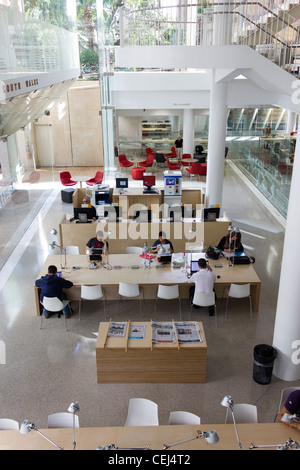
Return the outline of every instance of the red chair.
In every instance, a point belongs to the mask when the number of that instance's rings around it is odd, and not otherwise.
[[[125,168],[130,167],[134,165],[134,162],[129,161],[125,155],[119,155],[118,157],[120,166]]]
[[[148,147],[145,149],[147,158],[149,154],[153,154],[153,152],[151,148],[149,147]]]
[[[135,167],[133,168],[132,169],[132,179],[139,180],[143,180],[143,175],[146,170],[144,169],[146,168]]]
[[[60,179],[61,183],[65,186],[72,186],[77,184],[77,182],[72,180],[71,177],[71,175],[69,171],[62,171],[64,172],[60,172]]]
[[[174,170],[179,170],[181,167],[179,163],[171,163],[168,158],[169,157],[166,157],[167,163],[169,170],[173,171]]]
[[[192,168],[186,168],[186,171],[191,175],[200,175],[205,176],[207,171],[207,164],[205,163],[193,163],[191,167]]]
[[[86,184],[91,186],[97,184],[101,184],[103,180],[103,172],[101,171],[97,171],[94,177],[89,180],[86,181]]]
[[[171,158],[175,158],[177,155],[176,149],[174,145],[171,149],[171,152],[164,155],[167,157]]]
[[[278,171],[283,175],[285,175],[291,173],[292,169],[291,167],[286,164],[286,162],[279,162],[278,165]]]
[[[139,166],[144,168],[145,167],[152,167],[154,161],[155,155],[151,153],[149,153],[146,160],[138,163]]]
[[[188,162],[185,160],[191,159],[191,154],[183,154],[182,156],[181,165],[187,167],[189,167],[190,166]]]

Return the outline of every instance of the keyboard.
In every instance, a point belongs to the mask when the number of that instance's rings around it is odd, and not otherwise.
[[[156,190],[143,190],[143,194],[158,194],[158,191]]]

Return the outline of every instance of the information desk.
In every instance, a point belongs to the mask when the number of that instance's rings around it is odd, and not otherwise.
[[[100,446],[107,446],[113,443],[117,448],[140,447],[147,447],[151,450],[162,450],[165,444],[169,445],[198,436],[197,431],[207,432],[213,429],[218,433],[219,441],[215,444],[208,444],[205,439],[197,438],[170,448],[174,452],[182,450],[239,450],[233,424],[202,424],[200,425],[179,425],[141,426],[99,427],[77,428],[75,432],[76,450],[95,450]],[[238,431],[243,450],[248,450],[252,443],[266,445],[283,444],[290,438],[299,442],[300,434],[296,429],[290,428],[281,423],[261,423],[257,424],[238,424]],[[58,450],[55,446],[33,431],[27,434],[22,434],[16,430],[0,430],[0,450]],[[69,427],[59,429],[39,429],[44,435],[66,450],[73,450],[73,430]],[[151,453],[146,453],[142,460],[155,458]],[[114,452],[106,451],[105,456],[106,460],[113,456]],[[259,448],[250,452],[261,452]],[[271,447],[265,450],[271,450],[276,448]],[[156,463],[160,463],[157,456]],[[134,450],[130,455],[134,456]]]
[[[101,284],[105,292],[106,299],[118,299],[118,282],[133,283],[138,283],[141,288],[144,299],[155,299],[157,290],[158,284],[163,284],[168,285],[179,284],[180,297],[184,299],[189,298],[189,290],[191,285],[188,281],[185,273],[182,268],[174,268],[171,264],[165,265],[159,268],[156,266],[162,266],[155,257],[150,268],[145,268],[143,264],[143,258],[135,254],[109,255],[109,264],[112,269],[104,269],[99,262],[97,269],[89,269],[90,262],[88,255],[66,255],[67,269],[62,270],[63,277],[73,282],[74,286],[66,291],[69,300],[78,300],[80,297],[80,287],[84,284],[90,285]],[[237,265],[229,267],[227,258],[215,261],[210,260],[210,263],[217,277],[215,284],[215,288],[218,298],[222,297],[224,287],[228,286],[232,283],[242,284],[247,283],[251,283],[251,293],[253,310],[258,312],[261,282],[252,265]],[[38,278],[47,274],[48,265],[56,265],[59,271],[62,262],[64,265],[65,257],[58,255],[49,255],[46,259],[44,264],[39,274]],[[39,289],[35,287],[36,305],[38,316],[40,313]],[[223,268],[215,268],[214,264],[221,264]],[[135,265],[140,267],[134,270]],[[76,267],[81,269],[72,269],[72,267]]]
[[[133,321],[127,323],[126,333],[124,337],[107,337],[110,322],[100,323],[96,345],[97,383],[204,383],[206,379],[206,367],[207,345],[202,322],[198,323],[200,330],[202,341],[189,343],[152,343],[151,330],[151,322],[139,322]],[[137,325],[145,325],[145,339],[129,339],[128,336],[130,323]]]

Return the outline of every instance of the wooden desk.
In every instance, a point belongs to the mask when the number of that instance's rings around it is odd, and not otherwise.
[[[67,295],[70,300],[78,300],[80,297],[80,288],[82,284],[94,285],[99,283],[105,289],[106,299],[117,299],[119,282],[132,283],[138,283],[141,287],[143,291],[143,295],[145,299],[155,299],[158,284],[163,284],[168,285],[179,284],[180,297],[184,299],[189,298],[189,292],[191,284],[185,278],[185,274],[179,269],[174,268],[170,265],[165,265],[164,268],[155,268],[159,264],[155,258],[150,269],[143,266],[143,259],[138,255],[115,254],[109,256],[109,262],[113,269],[110,270],[99,267],[99,269],[89,269],[90,262],[87,255],[67,255],[67,270],[63,270],[63,277],[73,282],[74,286],[67,290]],[[215,288],[218,298],[222,297],[223,288],[231,283],[236,283],[241,284],[250,282],[251,286],[251,293],[253,310],[258,312],[261,282],[252,265],[236,265],[228,268],[228,259],[223,259],[215,261],[210,260],[210,264],[217,276],[221,277],[216,279]],[[49,255],[45,261],[38,278],[46,274],[49,265],[56,265],[59,271],[61,264],[61,259],[60,255]],[[37,315],[40,315],[39,289],[35,287],[36,307]],[[214,268],[214,264],[222,264],[223,268]],[[140,269],[132,269],[131,265],[139,265]],[[80,266],[81,269],[72,270],[72,266]],[[114,269],[113,266],[122,266],[122,269]],[[64,263],[64,256],[62,260]]]
[[[199,326],[203,342],[178,344],[176,343],[169,344],[165,343],[162,344],[152,343],[151,336],[151,322],[140,322],[132,321],[131,323],[135,325],[145,325],[145,339],[128,339],[127,336],[119,338],[113,337],[107,337],[108,328],[110,323],[106,322],[100,323],[96,345],[97,383],[202,383],[206,381],[206,364],[207,346],[203,326],[199,321]],[[127,332],[129,330],[129,321],[127,324]]]
[[[176,452],[182,450],[238,450],[236,435],[233,424],[202,424],[198,425],[177,425],[143,426],[97,427],[77,428],[75,432],[76,450],[96,450],[99,445],[106,446],[113,443],[116,447],[145,447],[149,445],[151,450],[162,450],[165,444],[169,445],[195,437],[198,430],[205,432],[214,429],[220,438],[217,444],[208,444],[205,439],[195,439],[170,448]],[[248,450],[252,443],[268,445],[283,444],[290,438],[300,443],[300,432],[281,423],[260,423],[258,424],[238,424],[238,431],[243,450]],[[0,430],[0,450],[58,450],[44,438],[33,431],[27,434],[22,434],[16,430]],[[42,433],[66,450],[73,450],[73,430],[69,427],[59,429],[39,429]],[[104,457],[98,457],[108,459],[113,456],[114,452],[106,452]],[[148,451],[143,458],[155,459],[152,453]],[[250,452],[260,452],[259,448]],[[195,457],[199,459],[199,454]],[[127,403],[123,405],[128,407]]]

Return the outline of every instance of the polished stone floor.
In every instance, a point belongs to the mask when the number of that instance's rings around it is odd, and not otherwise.
[[[160,424],[167,424],[170,411],[183,410],[198,414],[204,424],[223,423],[225,418],[225,410],[220,403],[225,394],[230,394],[236,403],[249,403],[257,405],[259,422],[272,422],[277,410],[281,389],[299,383],[285,382],[273,376],[270,384],[260,385],[253,380],[253,347],[261,343],[272,344],[273,331],[284,234],[284,228],[245,184],[229,164],[225,166],[223,209],[241,230],[243,243],[247,251],[257,259],[254,266],[262,282],[259,312],[255,312],[251,321],[247,302],[238,302],[231,306],[229,318],[224,318],[225,301],[218,298],[218,328],[215,328],[214,319],[202,311],[194,311],[194,318],[203,321],[208,345],[207,372],[207,383],[200,384],[96,384],[95,344],[99,323],[103,318],[102,309],[91,303],[85,304],[80,323],[77,318],[78,306],[73,305],[75,315],[70,320],[71,331],[65,332],[63,319],[44,320],[44,328],[40,330],[40,318],[35,315],[33,284],[47,255],[51,229],[56,228],[63,213],[70,213],[71,205],[61,202],[59,171],[39,170],[39,178],[33,178],[18,186],[14,196],[0,211],[1,232],[0,237],[0,339],[6,346],[5,364],[0,364],[0,417],[11,418],[21,422],[26,418],[32,421],[40,428],[46,427],[48,414],[66,410],[72,401],[78,401],[80,408],[79,418],[80,426],[122,426],[126,418],[129,398],[142,397],[158,402]],[[143,316],[144,320],[169,320],[176,315],[178,306],[160,302],[155,316],[153,302],[147,301]],[[116,315],[115,302],[109,302],[107,316],[117,320],[134,320],[135,304],[130,302]],[[71,171],[92,176],[96,169],[80,168]],[[185,179],[184,185],[205,186],[205,181],[195,182]],[[189,306],[183,302],[183,318],[188,320]]]

